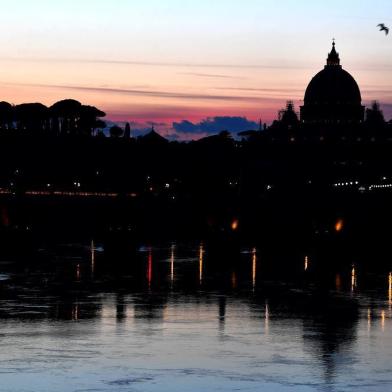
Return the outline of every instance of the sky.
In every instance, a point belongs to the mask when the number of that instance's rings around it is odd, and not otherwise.
[[[178,134],[183,138],[193,138],[193,134],[203,134],[214,128],[229,124],[232,116],[238,126],[251,127],[261,119],[268,123],[277,117],[277,113],[289,99],[294,100],[298,111],[309,80],[324,66],[333,37],[344,68],[352,74],[361,88],[364,104],[368,105],[373,100],[380,101],[387,119],[392,118],[392,35],[386,36],[376,28],[378,23],[392,24],[392,8],[390,0],[331,0],[327,1],[291,0],[120,0],[14,0],[3,2],[0,17],[0,99],[16,104],[24,102],[41,102],[49,106],[60,99],[75,98],[86,104],[94,105],[105,111],[109,120],[120,122],[130,121],[134,129],[145,129],[153,122],[161,133]]]

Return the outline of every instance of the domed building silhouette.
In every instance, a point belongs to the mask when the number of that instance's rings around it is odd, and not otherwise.
[[[327,63],[323,70],[318,73],[311,81],[308,86],[305,93],[304,104],[300,110],[300,114],[301,122],[307,124],[329,124],[333,125],[340,124],[358,124],[364,121],[364,117],[365,109],[362,105],[362,100],[360,90],[356,81],[348,72],[344,70],[340,64],[340,58],[335,48],[335,42],[333,42],[333,46],[331,51],[328,56]]]

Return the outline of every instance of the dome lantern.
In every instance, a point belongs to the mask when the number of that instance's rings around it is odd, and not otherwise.
[[[333,40],[332,49],[328,56],[327,61],[327,66],[337,66],[341,67],[340,63],[340,59],[339,54],[336,50],[335,45],[335,40]]]

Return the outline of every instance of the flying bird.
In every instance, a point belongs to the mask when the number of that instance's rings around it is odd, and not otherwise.
[[[380,25],[379,23],[377,27],[381,28],[380,29],[380,31],[384,31],[387,36],[389,33],[389,28],[384,25],[386,24],[381,23]]]

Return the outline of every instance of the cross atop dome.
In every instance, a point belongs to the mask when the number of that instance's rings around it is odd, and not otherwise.
[[[340,66],[340,59],[339,55],[336,50],[335,45],[335,38],[333,38],[332,49],[328,56],[327,62],[327,66]]]

